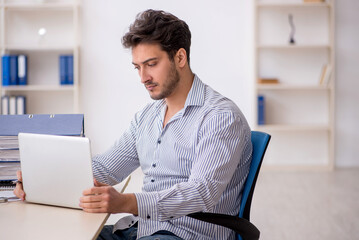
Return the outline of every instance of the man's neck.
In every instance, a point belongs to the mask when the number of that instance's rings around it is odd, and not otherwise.
[[[192,86],[194,78],[194,74],[190,71],[186,74],[184,74],[180,80],[178,87],[174,93],[170,96],[165,99],[167,107],[167,109],[165,115],[163,126],[164,127],[171,118],[179,111],[184,108],[185,103],[189,92]]]
[[[187,97],[188,94],[192,86],[194,78],[194,74],[191,72],[187,72],[189,73],[182,76],[180,81],[175,92],[170,96],[165,99],[167,107],[167,111],[173,112],[175,113],[182,109],[184,107]]]

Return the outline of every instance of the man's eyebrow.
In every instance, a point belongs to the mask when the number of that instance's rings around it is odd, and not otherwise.
[[[153,60],[157,60],[159,58],[155,57],[154,58],[150,58],[142,62],[141,64],[144,64],[148,62]],[[133,65],[139,65],[136,63],[132,62]]]

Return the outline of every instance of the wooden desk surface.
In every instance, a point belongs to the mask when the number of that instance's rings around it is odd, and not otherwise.
[[[18,240],[28,239],[32,240],[33,239],[39,240],[44,239],[68,239],[85,240],[94,239],[99,233],[110,214],[99,214],[87,213],[81,210],[35,204],[18,201],[16,202],[0,203],[0,239]]]

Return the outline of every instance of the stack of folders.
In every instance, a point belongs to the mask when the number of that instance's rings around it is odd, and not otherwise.
[[[16,185],[12,182],[17,179],[16,173],[20,168],[20,160],[19,151],[18,140],[17,136],[0,136],[0,190],[9,190],[13,189]]]
[[[2,56],[2,86],[22,85],[26,85],[27,83],[27,56],[25,55],[10,55],[6,54]]]
[[[26,96],[21,95],[17,96],[11,96],[5,95],[1,97],[1,114],[4,115],[19,115],[26,114]]]
[[[13,181],[17,179],[16,173],[20,168],[20,160],[18,140],[18,133],[23,132],[32,133],[74,136],[84,136],[84,114],[62,114],[54,115],[40,114],[38,115],[0,115],[0,191],[5,190],[10,190],[16,187]]]

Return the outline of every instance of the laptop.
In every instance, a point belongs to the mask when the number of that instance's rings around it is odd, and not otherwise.
[[[62,136],[40,134],[22,133],[18,134],[21,166],[23,181],[23,187],[26,194],[26,201],[36,203],[73,208],[79,208],[79,200],[84,190],[94,186],[91,159],[90,140],[84,137]]]

